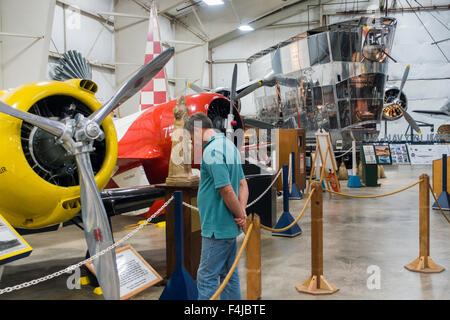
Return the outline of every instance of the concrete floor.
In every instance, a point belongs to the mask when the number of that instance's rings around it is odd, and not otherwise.
[[[314,296],[297,292],[295,286],[307,279],[310,274],[310,213],[309,208],[299,224],[303,231],[301,235],[293,238],[277,237],[266,231],[262,230],[262,299],[281,300],[326,299],[450,299],[450,225],[436,210],[431,212],[431,256],[435,262],[447,268],[444,272],[437,274],[425,274],[410,272],[403,267],[418,257],[419,250],[418,229],[418,185],[397,195],[376,199],[355,199],[324,196],[324,275],[327,281],[336,284],[340,289],[336,294],[322,296]],[[34,249],[30,257],[9,264],[5,267],[0,289],[35,279],[65,268],[84,259],[86,247],[82,231],[73,225],[58,231],[24,236]],[[104,299],[94,294],[92,286],[83,286],[79,289],[68,290],[66,283],[70,275],[67,274],[27,288],[0,296],[0,300],[23,299]],[[147,226],[128,241],[164,278],[165,272],[165,229],[154,226]],[[381,194],[399,189],[416,181],[422,173],[431,174],[431,166],[385,166],[387,178],[379,180],[382,187],[354,189],[346,188],[346,182],[342,182],[343,192],[355,194]],[[120,239],[128,233],[124,226],[138,222],[139,217],[119,216],[112,219],[115,239]],[[137,300],[158,299],[164,287],[160,285],[151,287],[132,298]],[[369,266],[376,266],[380,272],[380,289],[368,289],[367,282],[371,274]],[[241,278],[242,296],[246,298],[245,259],[241,259],[238,266]],[[296,218],[306,200],[291,200],[290,213]],[[282,211],[282,197],[278,198],[278,213]],[[239,246],[242,242],[243,234],[239,238]]]

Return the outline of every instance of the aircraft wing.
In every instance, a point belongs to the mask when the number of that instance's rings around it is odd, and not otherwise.
[[[434,115],[442,115],[449,116],[449,114],[441,110],[414,110],[413,112],[425,114]]]

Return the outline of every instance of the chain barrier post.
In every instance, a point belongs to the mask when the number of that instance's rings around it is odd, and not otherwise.
[[[184,247],[183,216],[182,191],[174,191],[175,233],[175,239],[176,261],[175,268],[165,288],[160,297],[160,300],[198,300],[198,291],[197,286],[192,277],[184,266]]]
[[[423,173],[420,177],[421,181],[419,185],[419,257],[404,267],[409,271],[425,273],[439,273],[445,270],[443,267],[434,263],[430,256],[430,217],[429,176]]]
[[[442,158],[442,191],[437,200],[432,206],[432,209],[438,209],[442,208],[444,210],[450,210],[450,196],[448,192],[447,191],[447,155],[443,153]]]
[[[288,166],[283,164],[283,212],[274,229],[281,229],[285,227],[290,225],[295,220],[292,216],[289,211],[289,197],[288,174]],[[276,236],[280,236],[293,237],[300,235],[302,231],[298,224],[294,224],[291,228],[282,232],[272,232],[272,235]]]
[[[311,200],[311,271],[312,275],[304,282],[296,286],[296,288],[299,292],[317,295],[331,294],[336,292],[340,289],[335,284],[329,283],[326,281],[323,275],[323,205],[322,200],[323,198],[322,187],[320,183],[314,182],[311,189],[315,190]]]
[[[247,230],[253,222],[253,229],[248,241],[246,253],[247,285],[247,300],[260,300],[262,291],[261,268],[261,240],[260,217],[255,214],[250,214],[247,219]]]
[[[303,196],[301,192],[296,184],[296,179],[295,152],[293,152],[291,153],[292,173],[292,181],[291,190],[289,195],[289,199],[292,200],[299,200],[303,198]]]

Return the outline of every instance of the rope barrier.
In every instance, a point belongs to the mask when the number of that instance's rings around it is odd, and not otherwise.
[[[450,222],[450,220],[443,211],[442,207],[441,207],[435,194],[433,189],[432,188],[430,184],[428,186],[435,201],[439,208],[440,212],[444,217],[447,221],[449,224]]]
[[[215,294],[209,299],[211,300],[215,300],[220,295],[227,284],[233,273],[243,253],[243,252],[247,245],[249,237],[252,231],[253,227],[253,222],[252,222],[249,227],[240,249],[237,256],[236,257],[234,262],[227,275],[222,283],[219,287]]]
[[[289,225],[283,228],[277,229],[272,228],[261,224],[261,228],[268,231],[277,232],[282,232],[287,230],[294,226],[294,225],[298,223],[298,222],[301,218],[306,210],[307,207],[315,190],[312,190],[309,195],[302,210],[297,218]]]
[[[330,193],[339,195],[347,197],[356,198],[378,198],[392,195],[406,190],[411,188],[416,185],[423,181],[421,180],[419,180],[414,183],[406,187],[399,190],[384,194],[378,195],[371,195],[373,196],[365,195],[354,195],[337,192],[332,190],[324,189],[323,190]]]

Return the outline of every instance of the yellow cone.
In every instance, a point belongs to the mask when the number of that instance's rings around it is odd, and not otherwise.
[[[102,291],[101,287],[96,287],[93,292],[94,292],[94,294],[98,295],[102,295]]]

